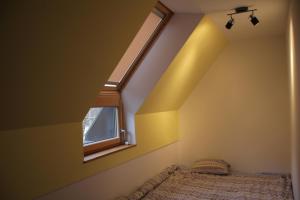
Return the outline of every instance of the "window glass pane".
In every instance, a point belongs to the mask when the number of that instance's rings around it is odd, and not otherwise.
[[[156,13],[152,12],[151,12],[138,32],[128,48],[116,67],[112,74],[109,78],[108,82],[114,82],[119,83],[122,79],[128,70],[145,46],[155,31],[162,19],[163,18]]]
[[[91,108],[87,114],[83,121],[83,144],[86,145],[93,143],[98,142],[105,140],[119,137],[118,112],[118,111],[116,107],[98,107],[96,108]]]

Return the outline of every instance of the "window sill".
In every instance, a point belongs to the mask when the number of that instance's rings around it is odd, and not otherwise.
[[[105,150],[95,153],[90,155],[84,156],[84,158],[83,162],[85,163],[96,159],[99,158],[103,157],[116,152],[130,148],[136,146],[135,144],[131,144],[129,145],[122,145],[115,147]]]

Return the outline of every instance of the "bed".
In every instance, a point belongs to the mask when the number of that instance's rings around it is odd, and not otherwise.
[[[220,175],[208,174],[194,173],[191,169],[177,166],[171,166],[166,169],[156,176],[146,182],[134,192],[128,196],[117,198],[124,200],[247,200],[293,200],[291,185],[291,180],[289,175],[277,175],[255,174],[250,174],[232,173],[229,175]]]

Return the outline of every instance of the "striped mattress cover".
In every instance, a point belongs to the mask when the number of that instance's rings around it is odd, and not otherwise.
[[[189,169],[173,166],[168,168],[156,176],[145,183],[137,190],[127,197],[121,197],[117,199],[130,200],[293,200],[291,185],[291,180],[289,175],[271,175],[239,174],[233,174],[226,176],[194,173]]]

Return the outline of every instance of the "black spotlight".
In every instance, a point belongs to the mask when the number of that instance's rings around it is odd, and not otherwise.
[[[231,19],[227,22],[225,26],[227,29],[231,29],[234,23],[234,20],[231,16]]]
[[[259,23],[259,20],[257,18],[257,16],[256,18],[253,14],[251,15],[250,16],[250,20],[251,22],[254,26]]]

